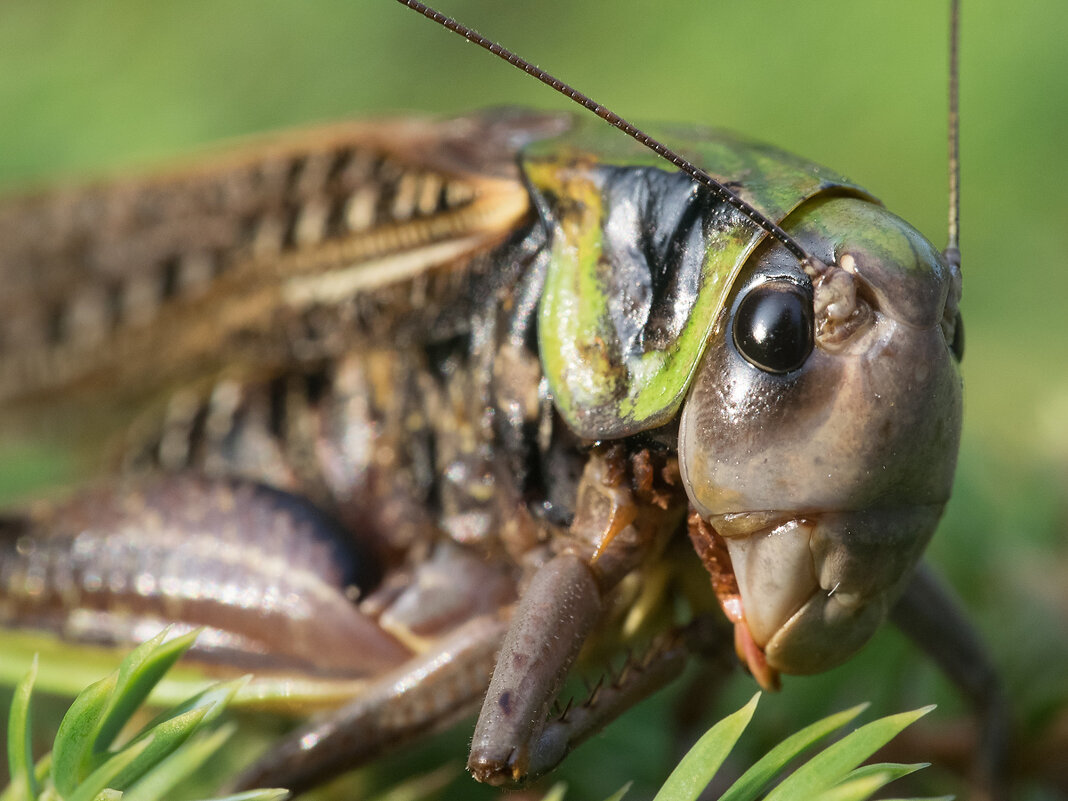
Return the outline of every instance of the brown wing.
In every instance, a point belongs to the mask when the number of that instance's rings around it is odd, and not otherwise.
[[[12,199],[0,205],[0,407],[17,408],[92,390],[136,396],[150,386],[189,380],[241,361],[258,368],[293,356],[293,328],[286,323],[308,310],[352,301],[353,296],[451,269],[500,242],[528,212],[528,199],[515,166],[516,149],[534,139],[555,133],[567,124],[565,118],[529,112],[491,112],[450,120],[398,119],[341,126],[287,136],[166,173]]]

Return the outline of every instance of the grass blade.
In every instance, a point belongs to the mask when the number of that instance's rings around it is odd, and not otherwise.
[[[209,757],[219,752],[235,728],[230,726],[205,735],[203,727],[215,720],[249,680],[248,676],[211,685],[160,714],[122,747],[109,751],[109,747],[168,671],[193,642],[197,632],[167,640],[167,629],[156,637],[137,647],[114,672],[86,688],[76,697],[61,722],[51,752],[34,767],[29,742],[29,708],[36,677],[36,660],[15,689],[9,722],[9,760],[13,781],[0,795],[0,801],[161,801],[173,796],[178,786],[201,768]],[[290,794],[284,789],[259,789],[221,797],[214,801],[280,801]]]
[[[135,648],[123,661],[117,671],[92,685],[77,696],[61,723],[53,748],[53,782],[62,797],[69,797],[105,760],[104,752],[163,675],[192,644],[197,631],[164,643],[170,630],[164,628],[158,635]]]
[[[866,801],[873,794],[891,780],[883,774],[875,772],[847,780],[815,797],[815,801]]]
[[[230,725],[219,729],[205,736],[188,742],[184,748],[178,749],[166,757],[147,774],[136,782],[124,795],[124,801],[157,801],[168,798],[178,785],[202,766],[210,757],[214,755],[233,734],[236,727]]]
[[[141,757],[151,744],[150,739],[131,745],[105,759],[102,764],[85,778],[79,782],[77,787],[72,793],[61,796],[67,801],[93,801],[98,795],[106,790],[119,790],[115,779],[133,763]]]
[[[61,721],[53,746],[52,781],[60,796],[66,798],[73,795],[81,782],[95,770],[93,746],[98,730],[97,723],[106,708],[118,675],[113,673],[88,687],[76,698]]]
[[[112,697],[100,718],[93,746],[94,752],[101,752],[110,746],[118,734],[145,700],[164,675],[193,644],[200,630],[195,630],[169,640],[170,628],[165,628],[159,634],[135,648],[120,665]]]
[[[117,778],[119,787],[128,787],[147,771],[168,759],[195,734],[216,719],[224,710],[235,694],[248,683],[249,677],[245,676],[231,681],[218,683],[197,694],[184,703],[163,713],[148,725],[138,737],[150,737],[154,744],[139,763],[130,766],[127,772]]]
[[[897,763],[878,763],[874,764],[863,765],[852,771],[843,779],[843,783],[872,774],[888,775],[891,777],[887,783],[898,779],[930,766],[930,763],[901,764]]]
[[[30,719],[30,702],[38,664],[35,657],[30,669],[19,682],[15,689],[9,716],[8,731],[8,761],[11,780],[14,786],[23,788],[25,798],[29,801],[37,801],[38,791],[32,755],[32,743]]]
[[[909,725],[932,710],[933,705],[918,710],[885,717],[862,726],[812,758],[776,787],[767,797],[766,801],[789,801],[793,799],[816,797],[838,784],[857,766]]]
[[[905,764],[889,763],[877,763],[859,767],[849,773],[836,787],[832,788],[820,797],[820,801],[861,801],[888,784],[923,768],[928,767],[930,763]]]
[[[567,785],[563,782],[555,782],[549,789],[541,799],[540,801],[564,801],[567,790]]]
[[[169,722],[195,711],[204,714],[199,725],[203,726],[215,720],[226,708],[235,695],[249,683],[251,677],[247,675],[238,678],[213,684],[163,712],[143,727],[138,737],[166,726]]]
[[[722,720],[705,733],[683,758],[656,795],[654,801],[694,801],[710,782],[729,752],[735,745],[751,719],[760,697],[758,692],[744,707]]]
[[[147,746],[134,762],[129,763],[121,773],[115,775],[113,782],[115,787],[122,789],[128,788],[148,771],[152,769],[180,747],[202,726],[207,709],[194,709],[170,719],[156,726],[149,732],[141,736],[123,751],[146,742]]]
[[[620,801],[630,789],[633,783],[634,782],[628,782],[606,799],[604,801]]]
[[[720,797],[719,801],[753,801],[782,770],[793,760],[820,740],[849,723],[868,707],[868,704],[861,704],[854,707],[824,718],[795,733],[776,746],[752,766]]]

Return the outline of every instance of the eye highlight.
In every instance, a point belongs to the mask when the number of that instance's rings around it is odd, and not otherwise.
[[[811,296],[800,287],[790,281],[774,281],[755,286],[739,303],[735,313],[733,336],[736,348],[747,361],[765,372],[780,374],[796,370],[802,366],[813,348],[813,313]]]

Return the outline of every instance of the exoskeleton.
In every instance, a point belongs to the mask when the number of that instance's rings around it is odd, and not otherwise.
[[[197,675],[254,671],[243,698],[266,707],[320,712],[248,773],[246,782],[302,789],[481,710],[468,766],[479,781],[514,784],[551,770],[578,741],[678,674],[690,653],[735,653],[764,687],[778,686],[779,674],[816,673],[847,660],[892,615],[982,707],[997,755],[1002,709],[991,667],[951,600],[917,563],[950,494],[961,424],[961,269],[859,185],[793,155],[707,128],[675,128],[658,133],[787,236],[785,244],[733,205],[608,128],[563,114],[495,111],[447,120],[393,119],[288,137],[189,169],[10,200],[0,210],[0,400],[6,426],[65,425],[72,416],[121,420],[116,476],[61,501],[10,514],[0,525],[0,617],[4,653],[94,653],[139,642],[166,625],[204,629],[186,670]],[[561,684],[584,648],[589,657],[629,648],[625,666],[586,701],[550,716]]]

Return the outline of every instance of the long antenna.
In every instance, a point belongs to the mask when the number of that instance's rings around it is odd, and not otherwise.
[[[960,4],[959,0],[951,0],[950,9],[950,54],[949,77],[948,142],[948,160],[949,182],[948,201],[949,205],[948,224],[948,240],[944,255],[950,264],[959,268],[961,263],[961,255],[959,249],[960,195],[959,120],[959,44]]]
[[[666,146],[589,97],[498,44],[459,22],[438,12],[416,0],[397,0],[404,5],[501,58],[587,109],[665,159],[713,193],[718,198],[732,206],[749,220],[780,242],[813,273],[822,273],[826,268],[819,260],[811,256],[788,234],[778,225],[711,176]]]

